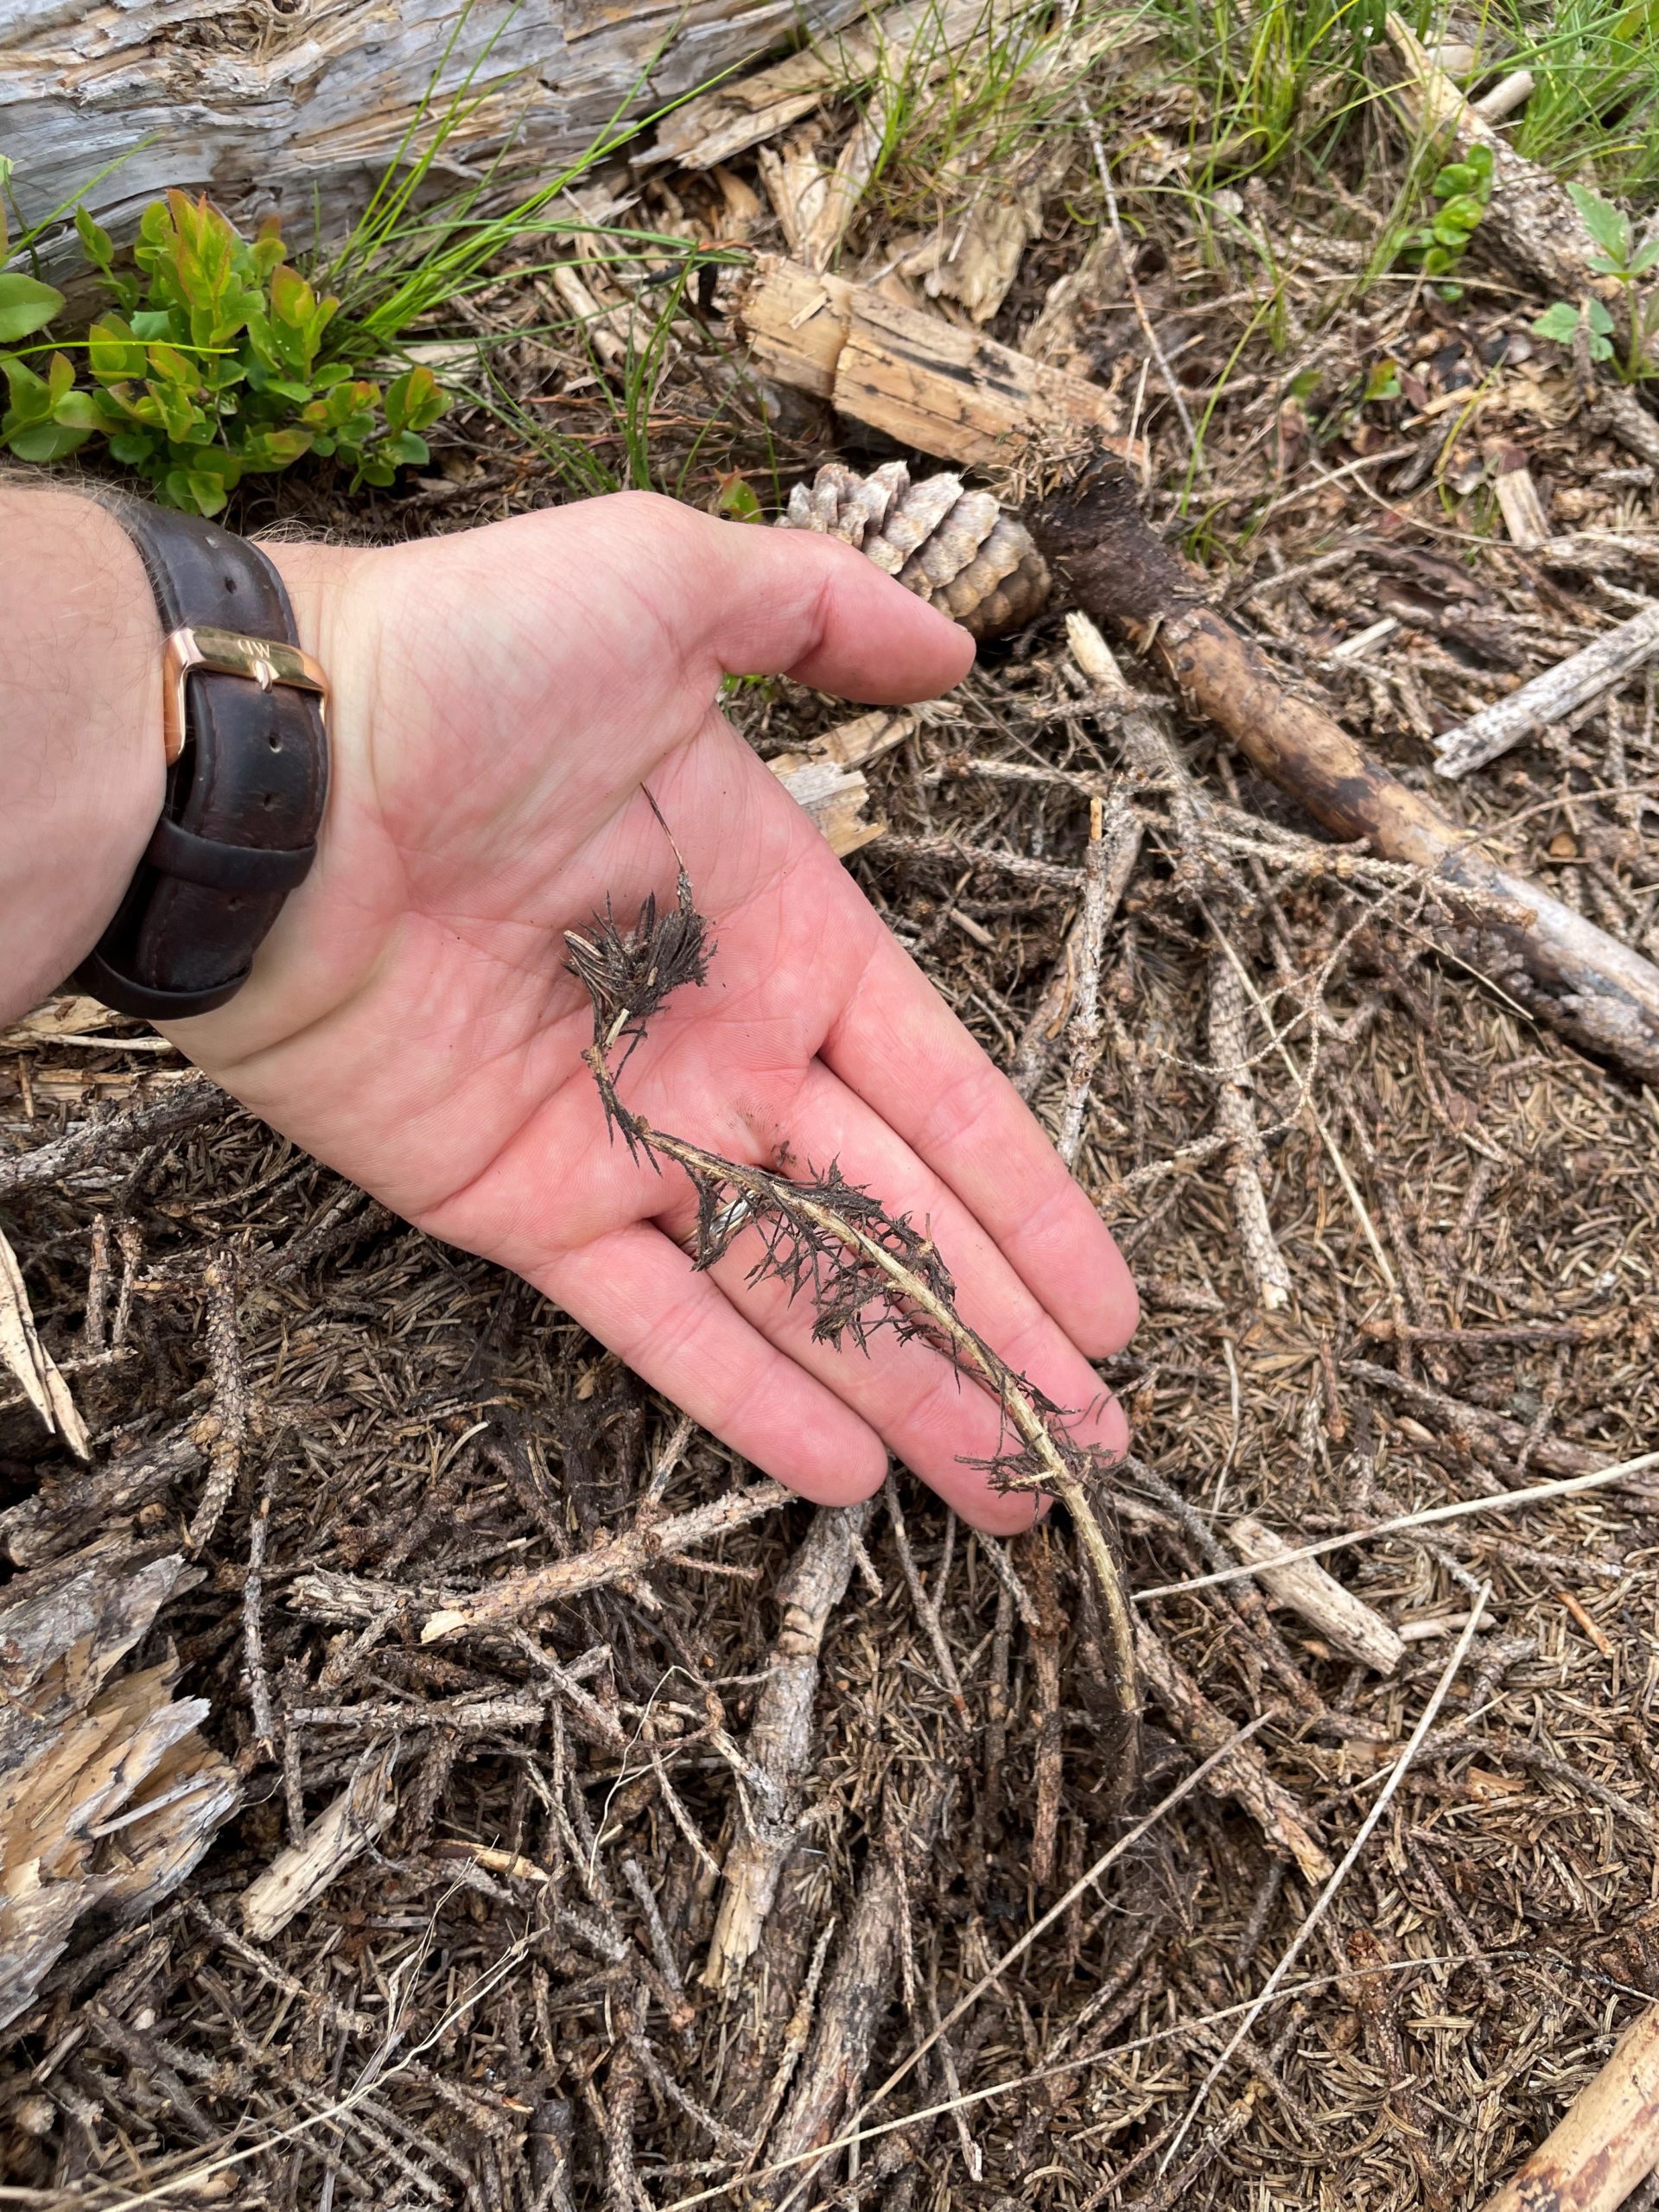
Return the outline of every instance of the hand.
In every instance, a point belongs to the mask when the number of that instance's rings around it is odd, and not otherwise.
[[[272,548],[294,593],[304,640],[332,675],[333,781],[318,865],[284,911],[242,993],[220,1012],[175,1026],[182,1048],[257,1114],[428,1231],[516,1269],[734,1450],[819,1503],[850,1503],[879,1487],[891,1451],[978,1527],[1011,1532],[1031,1521],[1030,1497],[995,1495],[971,1465],[999,1447],[996,1408],[926,1346],[878,1337],[869,1356],[812,1344],[808,1311],[745,1279],[759,1245],[753,1230],[707,1275],[680,1249],[696,1211],[680,1171],[656,1172],[609,1137],[583,1051],[592,1034],[587,997],[566,969],[563,936],[611,901],[628,923],[648,893],[673,897],[674,860],[641,791],[647,783],[681,849],[716,948],[707,986],[676,995],[626,1069],[621,1095],[646,1120],[742,1161],[842,1170],[931,1230],[960,1287],[963,1315],[1058,1404],[1077,1411],[1082,1438],[1121,1450],[1126,1427],[1087,1363],[1122,1347],[1136,1317],[1134,1288],[1109,1235],[1014,1091],[908,959],[814,829],[722,717],[716,699],[723,674],[776,672],[865,701],[931,697],[957,681],[972,660],[966,635],[841,544],[710,520],[667,501],[623,494],[389,551]]]

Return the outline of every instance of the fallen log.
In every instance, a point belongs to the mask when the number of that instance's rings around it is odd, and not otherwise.
[[[1115,403],[1100,385],[1037,362],[1021,353],[932,315],[894,302],[877,288],[823,275],[776,256],[760,256],[735,308],[736,322],[760,374],[812,395],[907,447],[965,465],[1007,464],[1020,443],[1039,429],[1070,431],[1117,454],[1128,453]]]
[[[1425,869],[1479,908],[1482,948],[1493,948],[1494,982],[1575,1044],[1649,1081],[1659,1078],[1659,968],[1529,880],[1486,856],[1469,830],[1370,759],[1328,714],[1288,691],[1262,652],[1213,610],[1144,522],[1123,468],[1106,460],[1080,490],[1030,518],[1038,543],[1084,611],[1122,632],[1179,685],[1192,710],[1221,728],[1259,772],[1287,791],[1339,838],[1365,838],[1378,855]]]
[[[1436,773],[1453,781],[1565,719],[1590,701],[1617,686],[1659,653],[1659,601],[1593,640],[1588,646],[1523,684],[1437,740]]]
[[[245,232],[274,210],[328,245],[346,235],[387,167],[410,163],[444,130],[429,174],[438,189],[474,186],[498,156],[501,181],[549,181],[594,147],[621,140],[629,124],[792,36],[824,37],[861,14],[861,0],[731,0],[684,16],[644,4],[591,8],[579,0],[481,0],[460,10],[442,0],[336,0],[329,7],[262,10],[257,35],[230,32],[219,0],[142,0],[114,9],[91,0],[45,8],[0,0],[0,106],[17,207],[27,226],[85,196],[88,213],[121,238],[131,234],[142,207],[171,186],[207,192]],[[47,260],[78,260],[72,226],[60,216],[40,243]]]

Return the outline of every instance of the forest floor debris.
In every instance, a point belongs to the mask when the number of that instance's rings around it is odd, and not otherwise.
[[[1490,899],[1459,939],[1420,855],[1335,842],[1211,721],[1164,607],[1130,607],[1148,652],[1117,655],[1062,594],[946,702],[861,717],[780,681],[733,685],[734,720],[821,820],[903,942],[1071,1150],[1144,1286],[1141,1333],[1102,1373],[1135,1422],[1119,1517],[1148,1695],[1138,1797],[1121,1810],[1107,1622],[1073,1523],[1008,1545],[971,1534],[904,1476],[886,1507],[830,1522],[733,1463],[524,1286],[410,1230],[236,1109],[143,1028],[67,998],[0,1037],[0,1226],[16,1260],[0,1434],[0,1543],[35,1642],[0,1646],[14,1701],[138,1758],[64,1770],[91,1804],[61,1868],[37,1862],[32,1734],[0,1782],[0,1928],[62,1884],[61,1913],[6,1993],[0,2164],[19,2202],[677,2212],[721,2202],[798,2208],[1475,2207],[1594,2157],[1634,2187],[1659,2151],[1605,2066],[1623,2030],[1646,2068],[1657,1993],[1659,1093],[1543,1023],[1484,956],[1516,918]],[[1659,423],[1643,386],[1534,329],[1567,279],[1568,159],[1548,133],[1554,35],[1349,56],[1333,31],[1276,108],[1242,72],[1243,13],[1219,64],[1173,10],[1096,20],[1021,8],[950,15],[955,68],[917,9],[689,102],[648,158],[583,181],[563,275],[526,250],[434,326],[487,363],[490,399],[435,427],[431,469],[398,493],[347,502],[300,471],[248,496],[240,523],[381,540],[448,529],[632,481],[765,520],[831,458],[867,474],[907,438],[1028,510],[1100,435],[1126,460],[1146,524],[1277,702],[1349,734],[1410,799],[1482,841],[1586,933],[1659,959],[1659,684],[1640,658],[1447,787],[1439,744],[1646,615],[1659,573]],[[1432,155],[1398,115],[1428,99],[1462,146],[1496,142],[1493,193],[1446,287],[1404,240],[1432,212]],[[1599,185],[1652,199],[1608,69]],[[800,265],[770,162],[818,189],[822,270]],[[621,218],[710,251],[697,281],[607,235]],[[41,1420],[43,1359],[86,1431],[88,1465]],[[108,1561],[125,1563],[133,1635],[108,1597]],[[1050,431],[1012,454],[1039,395]]]

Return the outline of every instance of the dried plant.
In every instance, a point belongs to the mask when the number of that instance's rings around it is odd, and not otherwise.
[[[1134,1625],[1115,1541],[1099,1502],[1110,1456],[1077,1441],[1064,1411],[1008,1364],[957,1313],[955,1281],[931,1238],[904,1215],[890,1213],[874,1193],[847,1179],[836,1162],[799,1179],[728,1160],[651,1124],[620,1102],[616,1080],[651,1020],[677,988],[705,981],[712,950],[678,849],[676,905],[663,911],[652,896],[630,930],[620,926],[609,905],[586,933],[567,932],[570,967],[590,995],[595,1036],[586,1054],[610,1125],[639,1159],[674,1161],[690,1178],[699,1209],[693,1247],[695,1266],[706,1270],[722,1259],[745,1229],[758,1230],[762,1246],[747,1281],[782,1282],[791,1300],[804,1294],[812,1309],[814,1339],[840,1347],[846,1338],[862,1351],[880,1329],[927,1344],[997,1402],[1005,1447],[980,1465],[1000,1491],[1034,1491],[1062,1501],[1077,1525],[1100,1587],[1112,1656],[1112,1695],[1130,1747],[1139,1706]],[[612,1057],[625,1039],[629,1042],[619,1065]]]

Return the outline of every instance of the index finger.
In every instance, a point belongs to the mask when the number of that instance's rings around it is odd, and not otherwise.
[[[1107,1228],[1022,1100],[896,942],[876,923],[866,969],[819,1050],[819,1057],[873,1108],[973,1212],[1033,1294],[1081,1350],[1093,1358],[1121,1351],[1136,1326],[1139,1303],[1131,1275]]]

